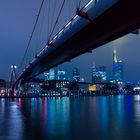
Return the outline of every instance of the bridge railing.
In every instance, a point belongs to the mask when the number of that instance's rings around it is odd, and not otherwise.
[[[88,17],[92,20],[90,21],[88,20],[83,18],[83,17],[78,16],[80,15],[76,15],[61,29],[63,30],[61,30],[52,38],[53,39],[48,42],[51,44],[52,44],[57,47],[58,46],[60,45],[77,32],[83,28],[92,21],[100,15],[114,4],[120,0],[90,0],[84,7],[79,10],[81,10],[86,13],[87,13]]]

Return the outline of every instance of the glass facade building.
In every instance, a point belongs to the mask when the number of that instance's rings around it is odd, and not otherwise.
[[[123,81],[123,64],[122,60],[118,60],[117,57],[117,52],[115,48],[114,47],[113,58],[113,80],[116,82]]]
[[[74,68],[73,71],[73,81],[78,82],[80,81],[80,73],[78,69],[79,68]]]

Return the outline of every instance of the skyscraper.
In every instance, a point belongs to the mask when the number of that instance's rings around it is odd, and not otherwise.
[[[96,84],[97,83],[102,83],[106,82],[107,78],[106,67],[104,66],[97,67],[96,68],[95,63],[93,63],[92,70],[92,83]]]
[[[59,68],[58,72],[57,76],[58,74],[58,80],[65,80],[67,78],[65,76],[66,72],[64,70],[60,69]]]
[[[80,73],[78,69],[79,68],[74,68],[73,71],[73,81],[78,82],[79,82],[80,78]]]
[[[50,80],[50,78],[49,80],[50,76],[49,72],[44,72],[44,79],[45,81]]]
[[[123,64],[122,60],[118,60],[117,57],[117,52],[115,48],[114,47],[113,56],[113,79],[115,82],[122,81],[123,81]]]
[[[92,72],[92,83],[95,83],[95,81],[97,74],[97,69],[94,62],[93,61]]]
[[[49,75],[49,80],[57,80],[57,76],[58,78],[57,73],[57,69],[55,68],[51,69],[50,68]]]
[[[104,66],[100,66],[98,69],[98,74],[101,78],[101,83],[103,83],[107,81],[107,76],[106,67]]]
[[[65,80],[66,79],[65,74],[66,76],[66,72],[60,69],[53,68],[48,71],[50,72],[45,72],[44,75],[44,77],[46,81],[49,80]]]

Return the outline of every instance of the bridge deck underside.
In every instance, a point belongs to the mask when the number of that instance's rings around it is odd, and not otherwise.
[[[70,60],[73,58],[82,54],[98,47],[102,45],[120,37],[134,30],[139,28],[140,26],[140,13],[139,2],[138,0],[134,1],[130,0],[120,0],[120,1],[105,12],[84,28],[78,32],[72,37],[60,46],[55,49],[51,54],[44,57],[40,59],[40,61],[34,65],[19,78],[18,80],[22,80],[22,82],[24,82],[28,79],[33,77],[49,69],[62,63]]]

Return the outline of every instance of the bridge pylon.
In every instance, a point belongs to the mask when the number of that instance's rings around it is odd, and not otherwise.
[[[11,89],[14,83],[17,79],[17,74],[16,69],[17,71],[17,66],[13,64],[11,66],[11,72],[9,80],[9,85]]]

